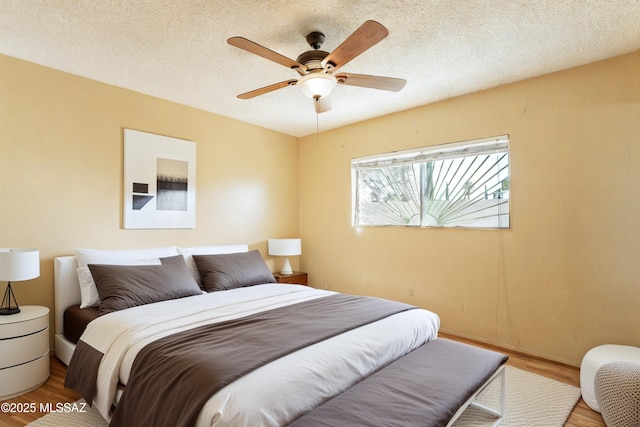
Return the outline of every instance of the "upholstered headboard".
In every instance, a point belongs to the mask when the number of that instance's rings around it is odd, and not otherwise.
[[[76,269],[78,268],[75,256],[54,257],[54,277],[55,333],[63,333],[63,316],[64,310],[70,306],[80,303],[81,298],[78,278]]]

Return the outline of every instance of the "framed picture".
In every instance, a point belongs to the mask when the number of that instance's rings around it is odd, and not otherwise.
[[[149,133],[124,128],[124,229],[195,228],[196,175],[196,149],[195,142]]]

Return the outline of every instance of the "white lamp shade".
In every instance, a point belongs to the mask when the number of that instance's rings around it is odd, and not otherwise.
[[[16,281],[29,280],[40,276],[40,266],[39,251],[35,249],[25,248],[0,248],[0,280],[5,281]]]
[[[333,89],[337,85],[337,81],[333,74],[321,73],[310,73],[300,78],[297,83],[302,93],[309,98],[321,98],[329,95]]]
[[[301,255],[301,239],[268,239],[268,249],[269,255],[276,256],[292,256]]]

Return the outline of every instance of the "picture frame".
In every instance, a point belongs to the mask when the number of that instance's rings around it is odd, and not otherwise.
[[[196,178],[196,143],[192,141],[130,129],[124,129],[124,183],[123,224],[125,229],[136,229],[195,228]]]

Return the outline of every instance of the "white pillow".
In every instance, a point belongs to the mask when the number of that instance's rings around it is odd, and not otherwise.
[[[81,301],[80,308],[94,307],[100,304],[99,295],[95,283],[88,267],[88,264],[127,265],[155,265],[161,263],[159,258],[168,257],[178,255],[177,247],[164,247],[162,248],[156,248],[133,250],[100,250],[79,248],[75,250],[78,266],[77,273],[80,285]]]
[[[98,292],[90,271],[88,267],[80,267],[76,269],[78,277],[81,297],[80,308],[95,307],[99,306],[100,300]]]
[[[202,288],[203,287],[201,278],[197,267],[192,255],[211,255],[235,253],[248,251],[248,245],[223,245],[219,246],[205,246],[182,248],[177,248],[178,252],[179,253],[184,256],[186,262],[188,267],[195,279],[197,284]]]

